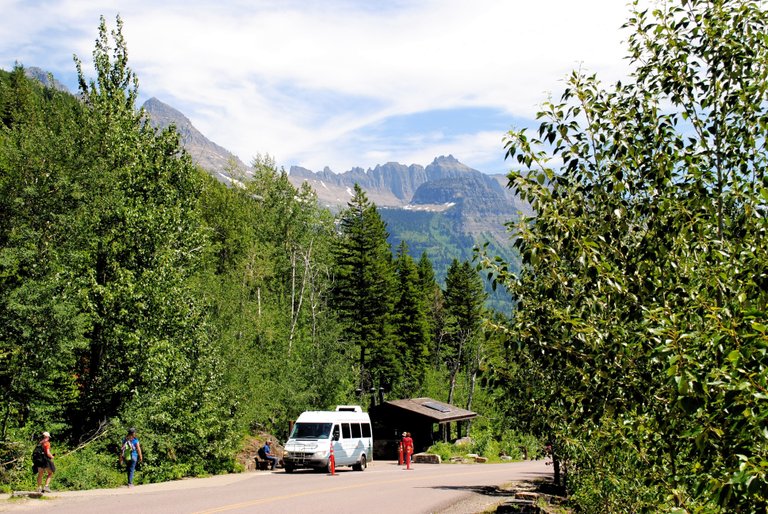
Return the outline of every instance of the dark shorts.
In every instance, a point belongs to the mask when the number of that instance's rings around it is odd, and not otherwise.
[[[53,461],[46,459],[46,462],[42,465],[34,465],[33,468],[33,472],[37,472],[41,470],[50,470],[50,472],[55,473],[56,469],[55,464]]]

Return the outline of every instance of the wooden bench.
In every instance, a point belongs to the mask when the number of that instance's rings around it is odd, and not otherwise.
[[[262,471],[269,470],[271,465],[270,461],[262,459],[257,455],[255,458],[255,469],[258,470]]]

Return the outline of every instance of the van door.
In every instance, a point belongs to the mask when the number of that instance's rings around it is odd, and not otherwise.
[[[337,466],[340,465],[344,458],[343,442],[342,440],[341,433],[340,424],[334,424],[331,434],[331,444],[333,448],[334,454],[335,463]]]

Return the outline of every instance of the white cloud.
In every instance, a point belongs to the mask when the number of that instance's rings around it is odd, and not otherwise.
[[[502,132],[453,135],[425,134],[420,142],[390,134],[391,142],[365,147],[360,131],[393,116],[471,106],[499,109],[517,117],[531,117],[550,91],[559,92],[564,74],[581,64],[613,81],[624,73],[621,25],[629,10],[617,0],[540,0],[536,2],[504,0],[426,0],[411,2],[325,1],[191,1],[153,2],[139,0],[120,6],[131,65],[139,77],[142,96],[155,96],[184,112],[205,135],[249,161],[258,151],[273,154],[279,163],[299,163],[314,170],[327,165],[340,172],[354,165],[369,167],[386,160],[427,164],[435,155],[451,153],[462,161],[484,163],[503,157]],[[0,0],[0,11],[13,14],[0,21],[0,34],[7,47],[0,51],[0,67],[9,68],[17,60],[56,72],[72,68],[72,52],[88,62],[101,13],[112,28],[118,3],[69,0],[30,2]]]

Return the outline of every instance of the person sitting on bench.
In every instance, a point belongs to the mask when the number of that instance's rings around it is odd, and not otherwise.
[[[271,441],[267,440],[264,445],[264,446],[259,449],[258,454],[261,459],[269,462],[270,468],[272,470],[274,470],[278,460],[271,452]]]

